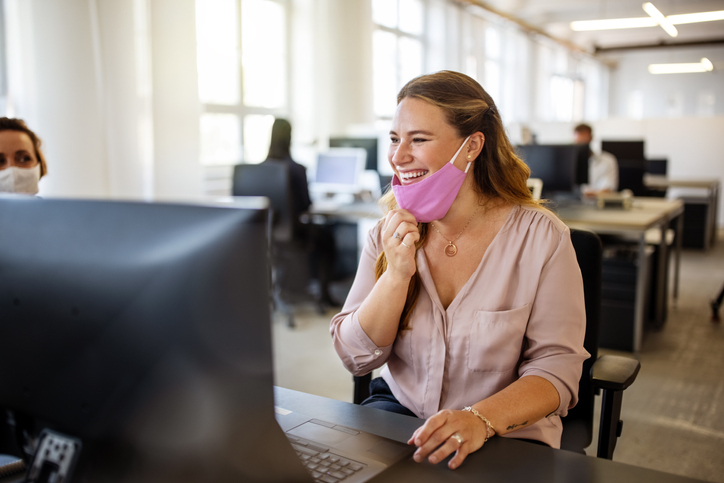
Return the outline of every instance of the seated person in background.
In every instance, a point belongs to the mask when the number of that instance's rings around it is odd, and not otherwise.
[[[587,196],[595,196],[600,193],[613,192],[617,191],[618,187],[618,164],[615,156],[603,150],[599,155],[591,151],[589,162],[589,180],[588,184],[582,186],[583,193]],[[584,124],[579,124],[574,129],[574,140],[575,144],[590,144],[592,140],[592,129],[590,125]]]
[[[284,119],[276,118],[272,127],[270,145],[267,158],[264,162],[282,162],[287,164],[289,168],[293,207],[294,233],[294,238],[304,243],[309,243],[312,247],[310,263],[316,273],[319,284],[319,302],[324,305],[333,306],[340,306],[334,301],[329,293],[329,284],[331,280],[335,257],[335,249],[334,236],[329,227],[301,223],[300,216],[310,208],[311,204],[305,167],[292,159],[290,151],[291,141],[291,123]]]
[[[0,192],[18,193],[36,195],[39,190],[38,185],[39,181],[47,172],[45,159],[40,148],[41,142],[34,132],[29,129],[22,120],[4,117],[0,119]]]
[[[291,137],[291,125],[287,120],[278,118],[274,122],[272,127],[270,145],[266,161],[264,162],[273,161],[282,162],[288,165],[293,203],[294,234],[295,238],[302,239],[305,237],[305,226],[300,220],[300,215],[308,210],[311,204],[306,173],[306,168],[293,160],[290,153]]]
[[[337,353],[349,371],[360,376],[386,364],[381,376],[370,383],[371,396],[362,404],[427,419],[407,443],[418,446],[414,460],[437,463],[455,452],[448,465],[453,470],[495,434],[531,440],[559,448],[562,431],[560,419],[576,402],[583,361],[589,356],[583,347],[585,324],[583,285],[568,227],[533,199],[526,183],[530,170],[515,154],[492,98],[474,79],[456,72],[444,71],[412,79],[398,94],[398,105],[392,124],[388,158],[394,172],[391,191],[382,198],[388,213],[369,233],[354,283],[341,312],[332,319],[330,330]]]

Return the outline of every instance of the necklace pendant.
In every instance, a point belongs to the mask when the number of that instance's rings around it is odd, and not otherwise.
[[[451,257],[455,256],[458,250],[457,249],[456,245],[450,241],[447,243],[449,243],[444,249],[445,254],[449,257]]]

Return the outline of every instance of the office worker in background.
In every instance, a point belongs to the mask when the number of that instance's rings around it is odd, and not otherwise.
[[[22,119],[2,117],[0,121],[0,192],[27,194],[35,195],[39,192],[38,182],[47,172],[47,167],[41,148],[41,142],[34,132],[28,128]]]
[[[387,363],[380,376],[370,383],[371,397],[362,404],[427,419],[408,441],[418,447],[414,460],[437,463],[455,452],[448,465],[454,469],[495,434],[531,440],[555,447],[560,446],[561,418],[577,401],[578,382],[587,353],[583,347],[585,320],[582,279],[567,226],[533,200],[526,184],[530,169],[515,155],[492,99],[474,79],[456,72],[444,71],[412,79],[398,94],[398,107],[393,120],[388,158],[394,172],[393,189],[382,199],[388,210],[385,217],[370,231],[353,286],[341,312],[330,321],[334,347],[345,365],[354,375],[363,375]]]
[[[338,302],[334,301],[329,292],[329,285],[331,281],[335,257],[335,246],[333,233],[329,227],[303,223],[299,217],[308,210],[311,204],[305,167],[292,159],[290,150],[292,128],[289,121],[278,117],[272,125],[270,145],[267,157],[264,162],[282,162],[288,164],[290,176],[291,193],[293,202],[294,238],[300,241],[311,245],[310,263],[316,272],[320,287],[319,302],[329,306],[339,306]]]
[[[588,184],[582,187],[583,193],[588,196],[595,196],[600,193],[613,192],[617,191],[618,187],[618,163],[614,155],[604,151],[597,153],[591,151],[589,162],[589,180]],[[585,144],[590,145],[593,138],[591,126],[586,124],[579,124],[574,129],[574,142],[577,144]]]

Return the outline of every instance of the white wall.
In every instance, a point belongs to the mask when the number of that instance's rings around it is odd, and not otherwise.
[[[666,117],[701,116],[724,116],[724,46],[657,49],[639,50],[608,56],[609,60],[616,62],[616,66],[612,69],[611,80],[610,111],[612,117],[630,117],[644,119]],[[708,73],[653,75],[648,72],[648,65],[652,63],[684,63],[699,62],[702,57],[708,58],[714,65],[714,71]]]

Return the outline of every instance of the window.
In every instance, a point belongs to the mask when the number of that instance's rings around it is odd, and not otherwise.
[[[6,34],[4,8],[4,2],[0,2],[0,116],[7,116],[7,97],[8,91],[6,55],[6,40],[5,36]]]
[[[425,12],[422,0],[372,0],[372,17],[376,27],[373,33],[373,75],[374,109],[376,115],[381,118],[391,118],[394,114],[396,94],[405,83],[424,72],[423,58],[424,48],[423,36],[425,20]]]
[[[203,108],[200,122],[201,150],[201,163],[208,166],[231,165],[241,162],[256,163],[264,160],[267,153],[271,126],[275,116],[286,116],[288,109],[287,0],[196,0],[197,55],[199,95]]]

